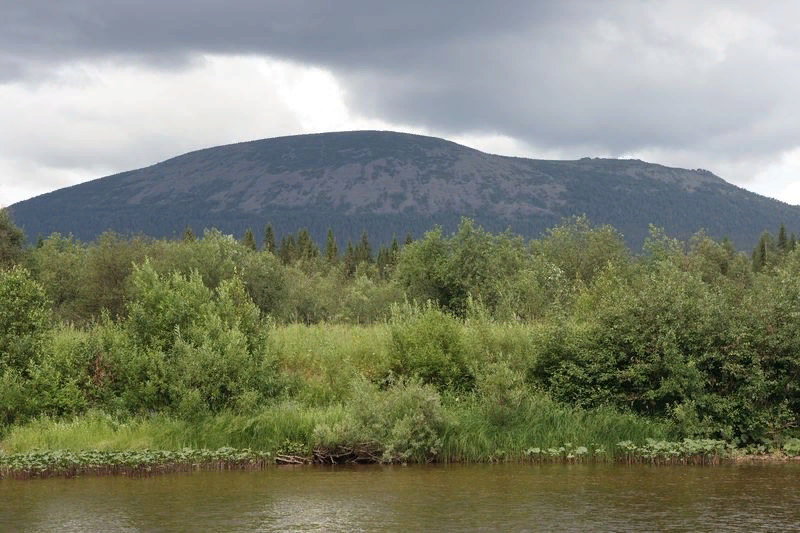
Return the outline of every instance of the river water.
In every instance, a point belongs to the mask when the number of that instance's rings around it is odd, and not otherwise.
[[[276,467],[263,471],[178,474],[142,478],[100,477],[22,481],[0,481],[0,532],[257,532],[312,531],[328,532],[463,531],[619,531],[800,531],[800,464],[699,467],[664,467],[593,465],[544,465],[503,464],[407,467]]]

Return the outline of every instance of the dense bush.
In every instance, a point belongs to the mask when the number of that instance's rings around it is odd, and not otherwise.
[[[437,303],[450,312],[458,316],[465,316],[470,296],[479,299],[493,311],[505,302],[515,280],[515,273],[525,268],[530,258],[525,252],[523,239],[506,234],[495,236],[480,228],[475,228],[470,220],[464,218],[457,232],[450,238],[443,237],[440,229],[428,232],[423,239],[406,246],[401,253],[395,271],[395,277],[411,298],[421,302],[430,300]]]
[[[323,456],[349,455],[356,459],[389,462],[429,462],[435,460],[441,451],[445,432],[452,423],[441,403],[440,396],[434,387],[413,380],[408,382],[401,381],[384,390],[380,390],[375,386],[365,381],[355,381],[349,412],[343,420],[333,425],[319,425],[315,430],[314,438],[318,448],[317,453]]]
[[[51,326],[51,305],[41,285],[31,277],[29,271],[22,267],[16,266],[8,270],[0,270],[0,372],[8,369],[25,374],[31,361],[43,351],[46,335]]]
[[[138,359],[143,366],[127,364],[123,369],[132,373],[133,381],[144,380],[147,385],[138,405],[128,406],[149,409],[171,407],[192,416],[233,406],[245,396],[251,402],[253,395],[268,397],[276,392],[271,389],[276,381],[274,363],[266,352],[266,325],[239,278],[221,281],[215,292],[206,287],[197,270],[187,278],[177,273],[160,277],[148,263],[136,270],[133,277],[134,294],[126,324],[138,352]]]
[[[442,390],[452,389],[459,390],[467,390],[473,388],[474,376],[468,360],[468,351],[458,319],[440,310],[429,302],[425,306],[419,307],[407,304],[394,306],[391,321],[391,341],[389,350],[390,368],[394,376],[402,378],[417,378]]]

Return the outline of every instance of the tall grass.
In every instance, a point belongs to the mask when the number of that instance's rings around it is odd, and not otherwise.
[[[453,408],[456,423],[450,432],[446,433],[442,450],[442,460],[457,462],[474,462],[512,460],[524,460],[531,448],[558,448],[567,444],[574,446],[584,446],[594,451],[600,450],[595,459],[612,460],[622,453],[616,446],[620,441],[644,442],[648,439],[667,440],[677,438],[673,428],[667,423],[655,421],[627,413],[621,413],[611,408],[600,408],[592,410],[577,409],[557,403],[544,395],[532,395],[524,399],[518,411],[502,425],[494,424],[486,413],[487,406],[476,402]]]
[[[158,415],[120,420],[100,412],[93,412],[67,420],[59,420],[43,417],[25,425],[12,428],[0,445],[0,449],[6,453],[22,453],[34,450],[83,450],[118,451],[154,449],[176,451],[186,448],[201,449],[216,449],[225,447],[246,448],[277,453],[289,452],[302,453],[310,451],[314,428],[320,424],[334,424],[344,416],[340,405],[321,408],[309,407],[300,408],[296,403],[282,403],[262,410],[252,415],[242,415],[226,412],[197,421],[186,421],[164,415]]]
[[[277,328],[270,332],[269,341],[270,351],[278,356],[284,376],[288,380],[289,394],[305,405],[325,405],[342,401],[347,397],[352,382],[358,375],[372,381],[386,374],[388,367],[389,327],[384,324],[365,326],[351,326],[330,324],[308,325],[293,324]]]
[[[192,422],[160,415],[119,420],[100,412],[94,412],[67,420],[40,418],[26,425],[12,428],[0,445],[4,453],[26,453],[34,450],[103,451],[210,449],[228,447],[311,458],[315,450],[330,449],[332,439],[339,449],[357,447],[369,443],[375,447],[375,460],[382,460],[382,452],[391,448],[399,452],[396,457],[387,454],[386,460],[458,462],[480,462],[500,460],[523,460],[531,447],[549,448],[571,443],[602,450],[600,460],[612,460],[625,452],[615,446],[622,441],[644,443],[647,439],[666,440],[676,437],[668,425],[606,408],[588,411],[561,406],[543,396],[532,396],[514,419],[503,425],[494,424],[486,415],[486,408],[473,398],[441,406],[438,422],[431,434],[439,446],[429,455],[403,456],[399,447],[408,439],[400,430],[406,420],[415,424],[414,430],[425,430],[429,419],[408,418],[408,412],[397,414],[393,406],[375,406],[380,424],[373,427],[363,424],[352,427],[353,421],[378,400],[374,396],[362,399],[360,408],[339,404],[322,407],[301,406],[294,402],[283,402],[249,415],[227,412]],[[403,402],[397,397],[376,396],[387,402]]]

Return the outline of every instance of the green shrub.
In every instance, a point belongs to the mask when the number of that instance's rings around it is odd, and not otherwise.
[[[800,455],[800,439],[796,438],[791,438],[786,441],[783,445],[783,451],[787,454],[794,457]]]
[[[715,308],[713,299],[699,279],[666,264],[657,271],[638,278],[633,286],[623,283],[614,287],[589,322],[582,324],[569,323],[556,329],[532,367],[532,375],[545,384],[556,398],[586,407],[592,407],[608,403],[646,415],[667,416],[672,408],[691,398],[703,398],[704,376],[698,367],[699,357],[707,352],[714,339],[714,319],[707,310]]]
[[[86,283],[86,265],[87,247],[71,236],[67,237],[55,233],[41,242],[40,246],[31,250],[31,267],[36,279],[41,283],[52,303],[55,316],[64,321],[81,322],[89,319],[91,315],[86,299],[89,292],[96,289]]]
[[[488,365],[478,374],[476,391],[480,398],[480,404],[484,410],[488,421],[495,426],[503,426],[512,422],[520,413],[520,409],[525,401],[528,393],[524,383],[523,375],[511,369],[506,362],[496,362]]]
[[[26,381],[18,370],[10,368],[5,368],[0,375],[0,431],[5,425],[9,425],[26,417],[33,413],[29,402],[30,396]]]
[[[392,304],[403,300],[402,290],[393,282],[375,282],[364,274],[356,276],[350,285],[342,288],[342,292],[338,317],[347,323],[356,324],[368,324],[386,321],[390,316]]]
[[[450,238],[443,237],[441,228],[428,232],[422,240],[414,242],[404,247],[399,256],[394,276],[410,297],[419,301],[431,300],[446,310],[460,317],[465,316],[470,296],[482,300],[487,307],[493,311],[508,303],[509,290],[515,283],[514,277],[517,272],[526,268],[528,259],[522,239],[507,233],[500,235],[493,235],[479,227],[475,227],[471,220],[464,218],[459,225],[458,231]]]
[[[278,315],[288,295],[287,286],[288,282],[286,268],[274,254],[267,252],[245,254],[243,258],[240,275],[250,297],[264,315]]]
[[[382,392],[374,384],[364,381],[355,384],[347,415],[342,421],[333,425],[321,424],[316,427],[314,437],[318,454],[332,456],[344,453],[368,460],[379,460],[383,462],[430,462],[437,458],[442,448],[443,436],[452,423],[441,404],[440,396],[433,387],[413,381],[397,383]]]
[[[40,353],[44,347],[47,333],[51,327],[51,305],[41,285],[33,279],[25,268],[15,265],[9,270],[0,270],[0,372],[11,369],[25,376],[27,372],[30,361]]]
[[[15,225],[7,208],[0,208],[0,270],[9,267],[17,263],[23,257],[25,241],[25,237],[24,233],[19,227]]]
[[[424,307],[418,308],[407,304],[393,307],[391,323],[391,338],[389,352],[390,368],[394,375],[403,378],[417,378],[442,390],[448,389],[469,390],[474,386],[474,376],[468,364],[468,350],[462,332],[462,325],[458,319],[440,310],[429,302]]]
[[[133,291],[132,300],[129,304],[127,326],[136,344],[143,348],[170,351],[176,339],[194,323],[200,322],[203,316],[211,312],[213,292],[204,285],[199,272],[195,271],[187,278],[176,272],[162,276],[157,273],[150,263],[146,262],[143,266],[135,268],[132,281]]]
[[[135,352],[127,361],[120,361],[125,385],[121,395],[124,405],[136,410],[146,409],[173,408],[190,417],[201,416],[204,410],[214,412],[239,405],[239,397],[246,394],[248,403],[254,403],[253,394],[259,393],[264,397],[275,395],[277,388],[277,362],[267,354],[267,324],[263,321],[259,310],[250,298],[242,281],[237,278],[221,281],[215,291],[206,287],[196,271],[188,279],[177,273],[161,276],[147,263],[135,270],[132,282],[135,290],[129,309],[129,317],[125,325],[134,343]]]

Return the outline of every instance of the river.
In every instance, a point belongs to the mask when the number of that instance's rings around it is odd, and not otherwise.
[[[0,532],[26,532],[259,532],[310,531],[331,532],[470,531],[547,532],[570,531],[800,531],[800,464],[736,465],[709,467],[660,467],[605,465],[553,465],[500,464],[494,465],[323,467],[275,467],[263,471],[178,474],[140,478],[100,477],[22,481],[0,480]]]

